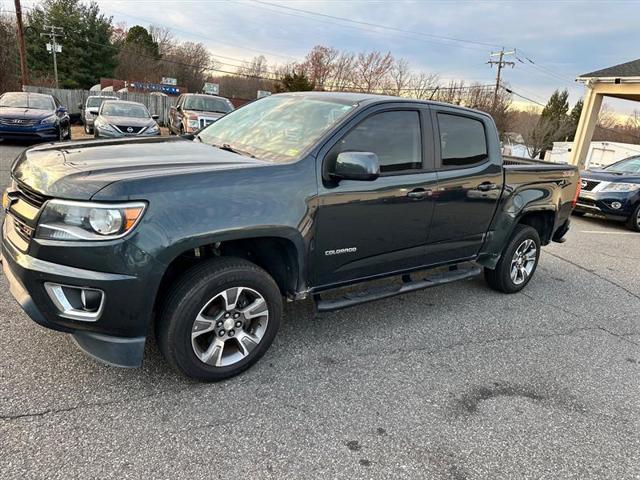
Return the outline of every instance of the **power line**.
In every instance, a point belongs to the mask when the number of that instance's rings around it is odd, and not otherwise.
[[[303,9],[294,7],[271,3],[261,0],[249,0],[255,3],[265,5],[279,9],[292,11],[329,19],[342,21],[363,26],[383,29],[396,32],[414,35],[453,42],[477,45],[485,47],[500,47],[500,45],[484,42],[440,35],[432,34],[385,25],[342,17]]]
[[[499,52],[492,52],[490,55],[490,60],[486,63],[492,66],[497,64],[497,71],[493,102],[493,110],[495,111],[498,95],[498,91],[501,85],[501,73],[502,69],[506,66],[510,66],[513,68],[516,64],[512,61],[505,61],[504,58],[505,55],[511,55],[515,54],[515,50],[505,52],[504,48],[503,46]],[[498,57],[498,60],[491,60],[496,57]]]

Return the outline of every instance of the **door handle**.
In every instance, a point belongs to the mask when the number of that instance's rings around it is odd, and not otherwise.
[[[417,200],[425,198],[431,195],[432,191],[421,188],[417,188],[407,193],[407,197]]]
[[[485,182],[477,186],[476,189],[480,191],[488,191],[497,189],[499,187],[495,183]]]

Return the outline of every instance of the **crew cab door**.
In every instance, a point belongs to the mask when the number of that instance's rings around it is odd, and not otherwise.
[[[495,125],[490,117],[469,111],[441,106],[431,106],[439,189],[436,195],[433,218],[428,240],[427,253],[430,263],[446,262],[474,257],[482,246],[503,189],[502,159]]]
[[[431,123],[428,107],[422,104],[398,103],[378,105],[365,110],[340,130],[320,152],[319,197],[315,238],[311,255],[313,286],[326,286],[414,267],[423,264],[426,240],[433,209],[432,192],[437,189],[436,175],[434,171]],[[375,181],[333,180],[330,175],[338,154],[346,151],[375,153],[379,159],[381,174]]]

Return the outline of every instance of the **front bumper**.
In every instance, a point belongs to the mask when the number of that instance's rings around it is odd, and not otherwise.
[[[18,128],[12,128],[0,127],[0,139],[9,139],[13,140],[30,139],[53,140],[59,139],[59,135],[57,127],[55,125],[51,125],[44,128],[40,127]]]
[[[590,213],[602,216],[614,220],[624,221],[630,217],[634,207],[634,195],[637,196],[637,193],[631,192],[596,192],[582,191],[578,199],[575,210],[579,212]],[[614,208],[612,205],[615,201],[621,204],[620,208]]]
[[[147,329],[152,308],[144,283],[137,277],[126,275],[87,270],[45,261],[21,252],[3,235],[2,248],[3,263],[2,268],[12,295],[33,321],[47,328],[72,334],[77,345],[91,356],[106,363],[122,367],[139,367],[142,361]],[[63,317],[45,289],[46,282],[72,286],[99,289],[105,293],[105,305],[99,318],[91,323]]]

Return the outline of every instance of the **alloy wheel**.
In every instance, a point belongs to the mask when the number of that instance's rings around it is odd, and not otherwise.
[[[194,320],[191,333],[191,342],[194,353],[203,363],[217,367],[225,367],[239,362],[248,356],[258,345],[265,334],[269,319],[267,302],[261,294],[255,290],[247,287],[233,287],[219,293],[206,303]]]
[[[525,282],[531,274],[535,266],[537,259],[537,248],[535,242],[530,239],[526,239],[517,247],[511,262],[510,275],[512,281],[515,285],[519,285]]]

